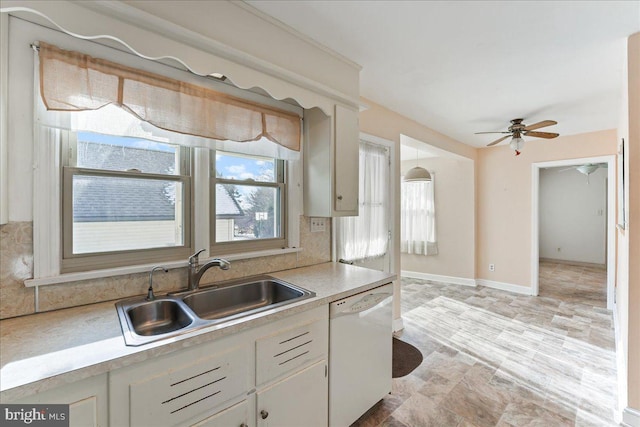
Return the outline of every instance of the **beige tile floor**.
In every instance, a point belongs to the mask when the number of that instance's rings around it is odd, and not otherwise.
[[[594,426],[601,427],[614,425],[614,409],[616,405],[616,377],[612,313],[606,310],[603,271],[559,264],[545,263],[540,268],[540,297],[529,297],[482,287],[475,288],[402,278],[404,330],[401,338],[419,348],[425,357],[422,364],[409,375],[394,380],[392,392],[356,422],[353,426],[398,426],[411,427],[432,426],[443,427]]]

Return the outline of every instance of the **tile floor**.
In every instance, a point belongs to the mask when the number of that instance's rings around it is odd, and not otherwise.
[[[540,268],[540,297],[524,296],[482,287],[475,288],[402,278],[404,330],[400,338],[420,348],[424,357],[422,364],[409,375],[393,380],[393,391],[352,426],[447,427],[592,426],[603,427],[616,425],[613,419],[616,402],[616,375],[612,313],[606,309],[603,272],[561,264],[545,263]]]

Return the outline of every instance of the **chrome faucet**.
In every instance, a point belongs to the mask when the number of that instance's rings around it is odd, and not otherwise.
[[[153,289],[153,274],[155,270],[162,269],[166,274],[169,270],[162,266],[156,266],[154,267],[153,267],[149,274],[149,284],[148,291],[147,295],[145,299],[148,301],[152,301],[156,299]]]
[[[216,266],[223,270],[228,270],[231,264],[227,260],[216,258],[200,266],[198,264],[198,256],[206,249],[202,249],[190,256],[188,262],[188,290],[198,290],[200,280],[203,274],[211,267]]]

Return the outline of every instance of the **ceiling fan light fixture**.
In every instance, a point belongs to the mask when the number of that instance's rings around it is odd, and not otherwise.
[[[587,175],[587,176],[596,171],[599,167],[598,165],[594,164],[586,164],[577,167],[576,170],[581,173]]]
[[[431,174],[425,169],[421,167],[417,166],[407,172],[404,177],[404,182],[428,182],[432,180]]]
[[[516,155],[516,156],[520,154],[525,141],[524,140],[524,139],[519,136],[514,136],[510,143],[510,145],[511,149],[515,151]]]

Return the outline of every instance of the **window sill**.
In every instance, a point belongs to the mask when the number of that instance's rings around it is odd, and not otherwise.
[[[63,274],[56,276],[24,280],[25,287],[33,287],[60,284],[70,282],[131,274],[138,273],[148,273],[156,264],[145,264],[141,265],[129,266],[115,268]],[[241,260],[269,256],[273,256],[300,252],[303,248],[287,248],[283,249],[274,249],[226,255],[222,257],[229,261]],[[169,269],[182,268],[186,267],[188,263],[187,259],[179,261],[167,262],[161,264]],[[205,262],[216,257],[203,260],[200,262]]]

